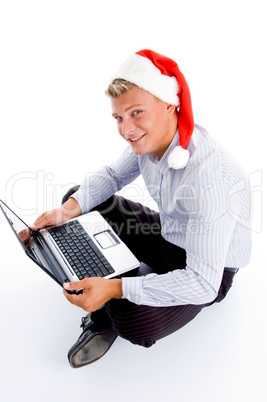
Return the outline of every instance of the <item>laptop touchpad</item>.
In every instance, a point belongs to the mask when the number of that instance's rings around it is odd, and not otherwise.
[[[101,232],[94,235],[94,237],[100,246],[104,249],[111,247],[119,243],[118,239],[116,238],[110,230],[106,230],[106,231]]]

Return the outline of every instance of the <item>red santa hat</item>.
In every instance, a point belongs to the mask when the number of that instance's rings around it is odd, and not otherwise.
[[[113,77],[111,81],[117,78],[125,79],[150,93],[165,102],[177,106],[178,114],[178,124],[180,145],[175,147],[169,156],[168,161],[169,168],[177,169],[181,169],[186,166],[190,157],[189,151],[186,148],[190,140],[194,127],[194,123],[190,91],[187,83],[177,64],[174,60],[148,49],[137,52],[128,58],[122,65]]]

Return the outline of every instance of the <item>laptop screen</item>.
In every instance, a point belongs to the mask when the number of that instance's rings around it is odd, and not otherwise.
[[[0,199],[0,207],[2,211],[6,217],[15,234],[26,253],[32,260],[60,285],[62,284],[56,274],[52,271],[51,267],[43,264],[33,253],[31,249],[28,244],[31,239],[35,238],[34,234],[38,232],[33,232],[27,224],[20,218]]]
[[[10,210],[10,209],[4,202],[0,200],[0,206],[9,223],[13,229],[17,236],[23,248],[27,251],[27,244],[32,234],[32,231],[26,223]]]

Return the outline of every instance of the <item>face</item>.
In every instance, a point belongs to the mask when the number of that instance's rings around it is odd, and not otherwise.
[[[134,87],[118,98],[111,98],[112,116],[116,119],[119,133],[131,146],[135,154],[140,155],[150,153],[161,158],[171,142],[177,130],[177,116],[175,106],[169,105],[157,99],[149,93],[138,87]]]

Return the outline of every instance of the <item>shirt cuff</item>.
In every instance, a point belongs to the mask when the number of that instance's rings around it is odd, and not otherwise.
[[[85,194],[82,189],[79,189],[77,192],[71,195],[71,198],[74,198],[78,203],[82,211],[82,214],[84,214],[90,211],[90,202],[88,194]]]
[[[142,304],[143,292],[142,285],[143,277],[123,277],[122,280],[122,289],[123,297],[121,298],[127,299],[132,302],[139,305]]]

